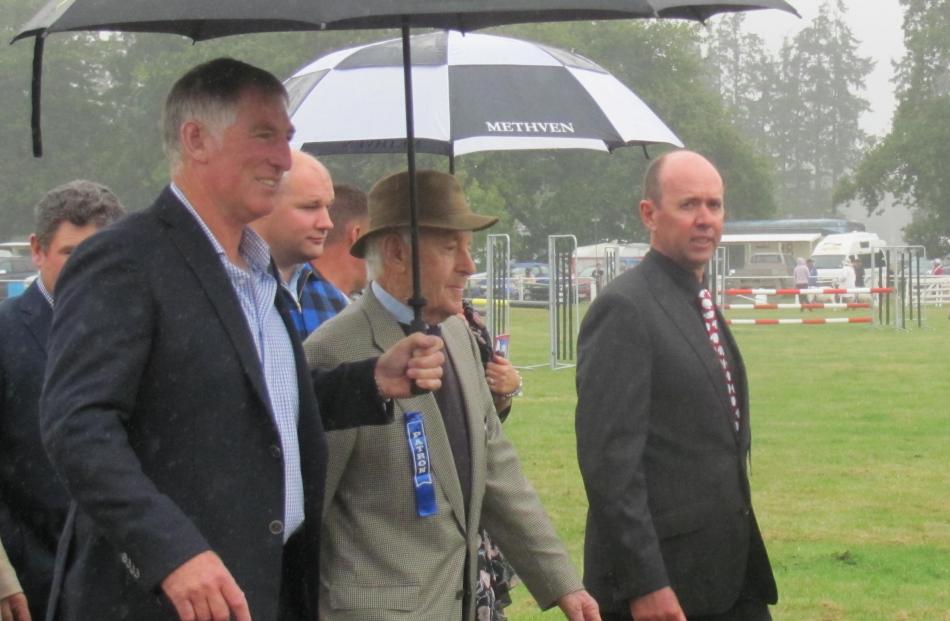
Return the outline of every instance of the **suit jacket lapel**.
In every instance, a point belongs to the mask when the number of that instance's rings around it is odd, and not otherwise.
[[[33,336],[41,350],[46,354],[48,335],[50,330],[52,318],[52,309],[40,291],[35,281],[17,301],[22,321]]]
[[[473,348],[469,328],[463,321],[451,318],[442,324],[442,332],[447,348],[450,352],[465,404],[468,430],[471,470],[471,494],[468,530],[478,529],[486,472],[485,434],[486,430],[484,384],[484,369],[481,364],[481,360]]]
[[[168,225],[169,236],[201,283],[203,289],[216,311],[236,351],[243,367],[261,401],[270,409],[270,402],[257,351],[250,334],[248,324],[236,295],[218,256],[200,226],[167,187],[156,202],[159,218]]]
[[[732,431],[729,397],[722,369],[718,357],[710,345],[709,339],[697,310],[684,301],[675,282],[658,266],[648,270],[645,275],[651,282],[650,290],[673,324],[687,341],[706,370],[707,375],[720,401],[721,406],[719,410],[723,417],[723,421]],[[724,325],[720,317],[720,328]],[[730,434],[735,438],[735,433]]]
[[[397,400],[397,406],[401,412],[417,411],[421,412],[426,432],[434,478],[448,500],[451,508],[462,532],[466,530],[464,501],[460,484],[455,468],[455,463],[442,416],[433,394],[427,393],[410,398]],[[363,311],[367,314],[373,333],[374,344],[381,351],[385,351],[404,337],[402,329],[393,317],[382,305],[373,293],[371,287],[367,287],[366,291],[361,299]],[[397,424],[402,425],[402,421],[397,419]]]

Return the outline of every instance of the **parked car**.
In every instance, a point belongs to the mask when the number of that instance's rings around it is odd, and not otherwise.
[[[516,301],[526,301],[545,302],[549,300],[550,275],[549,267],[546,263],[536,262],[520,262],[511,264],[510,277],[507,282],[508,299]],[[470,299],[487,298],[488,281],[486,272],[480,272],[469,277],[466,288],[465,297]],[[592,266],[582,271],[581,275],[575,278],[575,282],[580,300],[590,300],[592,290],[591,283],[594,279],[592,275],[595,268]]]
[[[606,272],[603,267],[597,265],[584,267],[577,275],[577,281],[578,293],[581,300],[591,300],[592,284],[596,282],[598,294],[607,283]]]
[[[526,281],[524,285],[524,299],[530,301],[549,301],[550,296],[549,291],[551,279],[547,276],[543,276],[535,278],[531,281]],[[587,301],[591,300],[592,290],[591,284],[594,279],[589,275],[584,277],[576,276],[572,276],[572,281],[577,291],[577,297],[579,301]]]
[[[506,283],[509,299],[515,300],[530,299],[524,296],[526,286],[536,283],[538,279],[546,279],[549,271],[547,264],[538,262],[520,262],[511,264],[510,277]],[[469,298],[487,298],[488,281],[486,272],[480,272],[469,277],[467,284],[465,296]]]
[[[23,257],[31,257],[31,250],[29,242],[2,242],[0,245],[0,257],[18,256]]]
[[[8,255],[10,256],[0,256],[0,300],[20,294],[37,277],[37,271],[30,257],[26,256]]]

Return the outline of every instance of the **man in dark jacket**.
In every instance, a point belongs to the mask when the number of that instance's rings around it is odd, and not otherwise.
[[[410,394],[412,380],[426,390],[440,387],[442,357],[440,339],[417,334],[402,340],[380,357],[339,367],[319,376],[308,371],[291,320],[282,301],[267,245],[246,224],[271,212],[281,178],[291,165],[286,91],[277,79],[265,71],[231,59],[217,59],[194,68],[175,83],[164,108],[164,144],[173,180],[152,206],[101,232],[76,251],[62,275],[50,339],[50,362],[41,407],[41,426],[45,447],[74,501],[60,550],[54,591],[59,619],[153,621],[168,619],[258,621],[314,619],[317,608],[320,521],[326,463],[325,429],[390,420],[382,399]]]
[[[577,379],[578,401],[576,423],[579,461],[589,501],[585,549],[585,584],[600,604],[606,620],[667,620],[764,621],[770,619],[767,604],[777,601],[775,582],[752,508],[746,460],[750,444],[748,391],[742,358],[722,316],[715,308],[704,285],[705,267],[719,242],[724,218],[724,183],[713,165],[697,153],[679,150],[656,159],[647,171],[639,215],[651,236],[651,250],[639,265],[611,282],[591,306],[580,328]]]
[[[47,340],[52,319],[56,287],[60,272],[74,249],[100,228],[119,219],[125,213],[116,196],[105,186],[85,180],[75,180],[49,191],[35,206],[35,229],[30,239],[33,260],[40,273],[23,295],[3,301],[0,308],[0,456],[0,534],[28,601],[34,619],[44,619],[51,584],[57,543],[65,520],[69,501],[45,454],[39,432],[39,403],[47,357]]]

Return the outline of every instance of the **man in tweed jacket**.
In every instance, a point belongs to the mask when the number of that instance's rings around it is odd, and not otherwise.
[[[581,584],[535,492],[523,476],[516,454],[501,430],[474,340],[460,314],[462,290],[474,267],[469,251],[472,231],[490,227],[497,219],[471,213],[456,179],[444,173],[423,170],[417,174],[419,204],[421,280],[424,298],[423,318],[431,329],[440,329],[447,355],[441,390],[396,401],[396,420],[391,425],[330,433],[320,573],[320,618],[325,621],[474,620],[473,598],[479,523],[487,527],[541,607],[558,604],[571,620],[599,620],[598,608]],[[365,358],[403,337],[411,312],[405,301],[411,293],[412,272],[407,234],[408,174],[401,173],[382,179],[369,194],[370,225],[353,246],[352,254],[366,257],[371,284],[362,298],[312,334],[304,346],[310,366],[331,367],[343,361]]]

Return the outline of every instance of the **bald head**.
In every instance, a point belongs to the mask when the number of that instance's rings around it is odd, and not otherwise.
[[[294,149],[291,153],[292,168],[285,175],[285,183],[282,184],[281,193],[285,193],[289,186],[298,185],[308,179],[320,178],[321,182],[330,181],[330,174],[327,168],[317,159],[313,156],[305,152]],[[330,185],[332,190],[332,181]]]
[[[660,203],[662,196],[661,178],[666,164],[671,162],[678,165],[709,167],[719,176],[718,169],[704,156],[693,151],[683,149],[665,153],[651,162],[644,174],[642,185],[642,200],[651,200],[655,203]]]
[[[713,164],[703,156],[691,151],[682,150],[665,154],[651,164],[644,179],[644,196],[639,206],[642,221],[650,233],[651,247],[693,273],[701,280],[706,263],[711,259],[720,240],[724,218],[724,186],[721,176]]]
[[[326,167],[311,155],[298,151],[293,151],[291,157],[292,165],[282,181],[278,193],[275,207],[272,213],[254,222],[251,226],[270,244],[272,256],[285,280],[299,264],[307,262],[321,255],[328,231],[333,227],[328,210],[334,199],[332,179]]]

